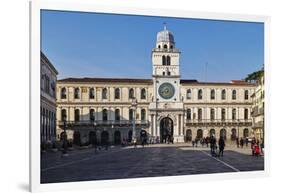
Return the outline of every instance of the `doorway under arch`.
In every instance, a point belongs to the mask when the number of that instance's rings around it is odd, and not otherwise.
[[[108,145],[109,139],[109,133],[107,131],[103,131],[101,134],[101,145]]]
[[[119,132],[118,130],[114,132],[114,144],[118,145],[121,144],[121,135],[120,130]]]
[[[186,132],[186,141],[188,142],[192,141],[192,130],[191,129],[187,129]]]
[[[89,134],[89,144],[96,145],[97,143],[97,136],[95,131],[90,131]]]
[[[160,142],[163,143],[170,142],[172,140],[173,136],[173,122],[171,118],[167,117],[163,118],[160,122]]]
[[[221,129],[220,132],[220,137],[222,137],[225,141],[227,137],[226,129]]]
[[[75,131],[73,134],[73,144],[78,145],[80,146],[81,144],[81,136],[79,131]]]

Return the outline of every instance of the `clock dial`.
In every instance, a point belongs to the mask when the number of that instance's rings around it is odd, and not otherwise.
[[[175,89],[173,85],[169,83],[165,83],[161,84],[158,90],[159,95],[163,98],[165,99],[169,99],[173,97],[175,92]]]

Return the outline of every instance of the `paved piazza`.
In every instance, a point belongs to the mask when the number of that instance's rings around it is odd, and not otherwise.
[[[52,153],[54,152],[43,153],[41,157],[41,183],[70,182],[78,181],[116,179],[121,179],[143,177],[170,176],[196,174],[248,171],[260,170],[264,170],[264,160],[263,156],[259,157],[255,157],[251,156],[251,151],[249,147],[243,149],[239,149],[233,146],[227,147],[223,158],[211,157],[209,154],[209,148],[196,147],[194,148],[187,144],[169,144],[157,144],[147,146],[143,148],[139,146],[136,148],[130,147],[110,147],[109,150],[102,150],[96,153],[93,148],[69,151],[69,157],[61,157],[61,152]]]

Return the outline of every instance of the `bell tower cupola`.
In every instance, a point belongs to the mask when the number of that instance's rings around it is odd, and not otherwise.
[[[176,76],[180,76],[179,71],[179,60],[180,52],[175,46],[174,36],[173,35],[171,31],[167,30],[167,26],[165,22],[164,24],[164,29],[161,31],[157,33],[156,47],[152,50],[152,52],[153,76],[171,76],[175,77]]]

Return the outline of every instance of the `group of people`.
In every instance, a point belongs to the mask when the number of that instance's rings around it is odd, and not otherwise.
[[[192,142],[193,147],[198,147],[198,143],[200,143],[203,148],[206,144],[207,147],[209,147],[210,141],[210,137],[206,136],[208,137],[204,137],[202,138],[196,137],[194,141],[193,139]]]

